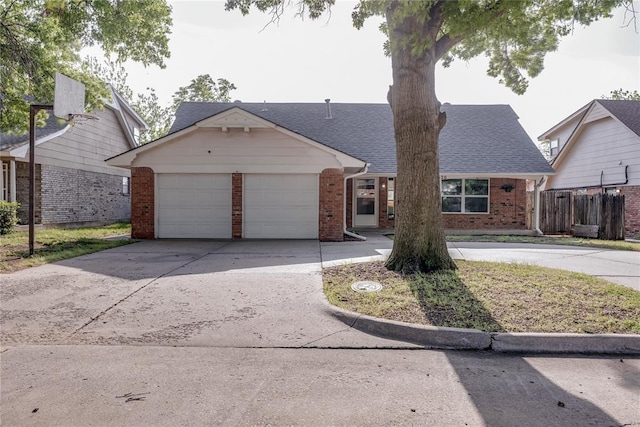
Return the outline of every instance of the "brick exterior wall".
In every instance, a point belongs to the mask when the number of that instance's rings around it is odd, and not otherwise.
[[[496,178],[490,178],[490,189],[489,214],[443,214],[444,229],[480,229],[497,230],[501,229],[526,230],[526,224],[527,203],[526,192],[526,180],[518,179]],[[510,193],[500,188],[505,184],[510,184],[515,187]]]
[[[625,236],[628,238],[640,239],[640,186],[625,186],[620,188],[621,194],[625,195]]]
[[[348,179],[346,182],[346,224],[347,228],[353,227],[353,179]]]
[[[143,239],[153,239],[155,236],[155,189],[154,172],[151,168],[143,167],[131,169],[131,220],[132,230],[131,234],[132,238]]]
[[[29,163],[20,162],[16,162],[16,200],[20,205],[18,211],[19,224],[29,224]],[[35,179],[35,224],[42,224],[42,213],[41,209],[42,203],[42,169],[40,164],[36,164],[35,170],[36,174]]]
[[[42,165],[41,199],[42,207],[42,224],[82,223],[92,222],[105,223],[121,221],[129,222],[131,215],[130,194],[123,194],[122,176],[99,173],[48,165]]]
[[[326,169],[320,174],[319,181],[319,241],[343,241],[344,237],[343,228],[344,178],[342,170],[338,169]]]
[[[383,229],[392,228],[395,226],[395,219],[389,219],[387,209],[387,203],[388,177],[380,177],[378,182],[379,196],[378,200],[379,204],[378,209],[378,227]]]
[[[232,238],[236,240],[238,239],[242,239],[243,215],[243,174],[239,173],[233,173],[232,176]]]

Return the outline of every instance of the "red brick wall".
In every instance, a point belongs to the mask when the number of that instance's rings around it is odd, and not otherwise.
[[[346,182],[346,227],[353,227],[353,179],[348,179]]]
[[[343,241],[344,237],[343,228],[343,208],[344,186],[344,178],[342,170],[338,169],[326,169],[320,174],[319,181],[319,241]]]
[[[393,228],[395,224],[395,219],[388,219],[387,206],[387,191],[388,177],[380,177],[378,181],[379,196],[378,200],[379,204],[378,209],[378,228]]]
[[[154,226],[155,222],[155,192],[154,172],[151,168],[143,167],[131,168],[131,220],[132,230],[131,234],[132,238],[141,239],[151,239],[155,238],[155,230]]]
[[[526,181],[520,179],[490,178],[490,189],[489,214],[443,214],[443,221],[445,229],[526,229]],[[515,187],[511,192],[507,192],[500,188],[505,184],[510,184]]]
[[[242,239],[243,211],[243,173],[233,173],[232,176],[232,239]]]
[[[625,236],[628,238],[640,239],[640,186],[625,186],[620,188],[621,194],[625,195]]]

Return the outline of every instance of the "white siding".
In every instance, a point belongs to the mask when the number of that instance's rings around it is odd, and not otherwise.
[[[574,188],[600,185],[601,175],[604,171],[603,185],[613,185],[622,183],[625,179],[624,174],[625,166],[628,166],[629,181],[628,185],[640,185],[640,137],[613,118],[608,117],[584,125],[576,136],[577,138],[554,166],[557,174],[550,178],[546,189],[563,188]]]
[[[203,128],[139,154],[132,164],[133,167],[140,166],[151,167],[157,173],[318,173],[327,168],[340,168],[341,166],[335,156],[317,148],[272,129],[253,129],[249,132],[245,132],[241,129],[231,128],[225,133],[219,129]]]
[[[94,114],[99,118],[94,120],[79,121],[70,129],[60,136],[36,146],[36,162],[41,164],[115,175],[129,176],[129,170],[108,166],[104,160],[130,149],[128,142],[121,126],[112,110],[107,108]]]

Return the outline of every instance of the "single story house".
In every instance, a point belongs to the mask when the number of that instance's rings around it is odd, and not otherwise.
[[[112,90],[112,99],[105,104],[104,110],[93,112],[92,118],[82,117],[72,124],[61,122],[51,114],[43,127],[37,127],[35,146],[36,177],[35,198],[35,223],[40,224],[56,225],[71,224],[100,224],[131,220],[130,171],[107,165],[104,160],[136,146],[140,130],[146,129],[147,125],[116,91]],[[20,205],[18,215],[20,224],[28,224],[29,200],[29,133],[20,135],[0,133],[0,200],[17,201]]]
[[[556,171],[556,175],[548,177],[543,186],[543,190],[567,190],[577,194],[611,193],[625,195],[625,235],[630,238],[640,238],[640,101],[628,100],[593,100],[542,134],[538,139],[549,144],[552,166]]]
[[[392,112],[387,104],[330,103],[184,103],[178,108],[174,123],[166,136],[108,159],[107,164],[132,169],[132,235],[137,238],[301,238],[342,241],[346,228],[389,228],[394,226],[394,208],[396,160]],[[514,111],[507,105],[446,105],[442,107],[449,117],[439,141],[444,225],[450,229],[527,232],[527,202],[526,179],[539,180],[553,171],[521,126]]]

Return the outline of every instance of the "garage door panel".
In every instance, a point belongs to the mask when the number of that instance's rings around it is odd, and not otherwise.
[[[245,238],[310,238],[314,239],[318,237],[318,175],[312,174],[286,175],[256,175],[245,175],[244,189],[243,234]]]
[[[157,197],[158,205],[158,237],[163,238],[231,238],[231,177],[227,174],[160,174],[157,179],[158,187]]]

